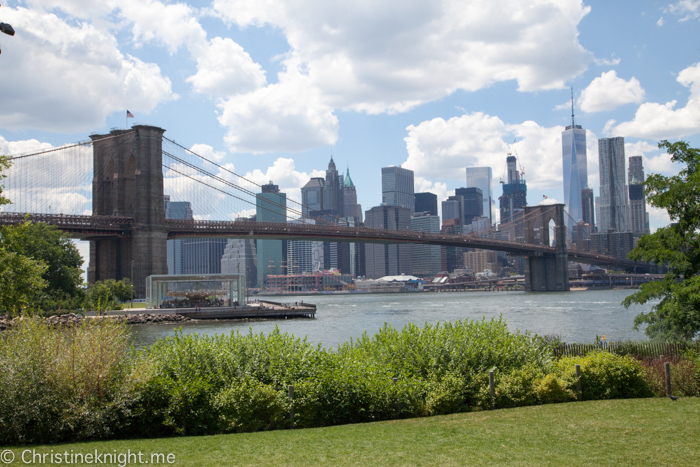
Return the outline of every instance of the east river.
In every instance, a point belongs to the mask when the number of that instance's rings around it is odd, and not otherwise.
[[[302,300],[317,305],[316,320],[305,319],[262,321],[224,321],[132,326],[135,347],[149,346],[158,338],[174,334],[178,326],[186,333],[215,334],[229,333],[233,330],[269,333],[276,325],[283,331],[301,337],[306,336],[309,342],[329,347],[360,336],[365,332],[372,335],[387,322],[399,330],[410,321],[417,324],[444,322],[469,319],[476,320],[503,317],[511,330],[529,331],[542,335],[556,335],[566,342],[592,342],[598,334],[612,340],[642,340],[646,338],[643,332],[633,330],[634,317],[642,311],[650,311],[652,304],[625,309],[620,303],[635,290],[602,290],[542,293],[502,292],[367,294],[267,297],[263,298],[288,303]]]

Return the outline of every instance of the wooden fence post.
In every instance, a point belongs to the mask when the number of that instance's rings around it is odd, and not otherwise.
[[[671,396],[672,392],[671,381],[671,375],[670,362],[665,362],[664,364],[665,376],[666,390],[667,396]]]
[[[289,415],[292,429],[294,426],[294,389],[293,385],[289,385],[288,388],[288,395],[290,403],[290,410]]]
[[[580,364],[576,364],[575,367],[575,371],[577,383],[577,397],[578,401],[582,401],[583,399],[582,390],[581,377],[581,373]]]
[[[491,401],[491,408],[493,409],[495,406],[495,389],[494,374],[494,370],[492,369],[490,370],[489,371],[489,385]]]
[[[397,377],[393,377],[392,380],[393,384],[396,385],[398,380],[398,378]]]

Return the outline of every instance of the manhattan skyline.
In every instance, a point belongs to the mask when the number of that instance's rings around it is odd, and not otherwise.
[[[293,199],[310,177],[320,177],[332,152],[339,168],[350,167],[361,206],[375,207],[381,198],[381,167],[396,165],[415,171],[415,192],[435,192],[442,201],[464,184],[465,167],[491,167],[493,198],[500,196],[506,153],[512,149],[526,170],[529,203],[564,201],[561,156],[561,133],[570,120],[570,85],[575,89],[576,122],[587,130],[589,184],[600,197],[597,138],[624,136],[626,156],[642,156],[646,173],[673,174],[677,170],[656,146],[659,139],[684,139],[696,147],[700,141],[700,65],[691,45],[699,40],[697,1],[637,2],[631,5],[570,1],[548,6],[532,2],[475,2],[469,13],[448,2],[396,3],[378,7],[344,5],[330,10],[313,3],[260,10],[252,3],[217,2],[193,5],[182,2],[108,2],[87,11],[72,1],[53,4],[4,1],[0,19],[14,25],[17,35],[0,38],[3,113],[0,117],[0,152],[12,154],[84,139],[91,133],[124,126],[126,108],[136,115],[128,121],[162,126],[170,137],[201,154],[228,164],[262,185],[273,179]],[[651,231],[668,221],[650,208]],[[433,47],[424,39],[434,26],[440,31]],[[475,52],[475,44],[483,44],[486,59]]]

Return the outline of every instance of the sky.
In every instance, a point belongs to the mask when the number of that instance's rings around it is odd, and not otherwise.
[[[218,0],[191,3],[153,0],[1,0],[0,20],[14,26],[16,36],[0,35],[0,153],[16,154],[87,139],[89,135],[138,123],[163,127],[168,137],[260,183],[272,181],[295,200],[310,176],[323,176],[331,155],[343,174],[348,167],[364,210],[381,203],[381,167],[395,165],[415,170],[416,191],[431,191],[442,201],[465,182],[466,166],[492,166],[494,197],[500,196],[507,152],[516,153],[528,183],[528,204],[563,201],[561,132],[571,123],[571,90],[573,86],[575,122],[586,129],[589,184],[599,196],[597,137],[624,136],[626,156],[643,155],[645,173],[676,174],[680,168],[657,145],[662,138],[700,146],[700,0],[652,1],[502,0],[471,1],[435,0],[422,1]],[[664,211],[649,208],[652,231],[670,222]],[[136,116],[126,122],[126,109]]]

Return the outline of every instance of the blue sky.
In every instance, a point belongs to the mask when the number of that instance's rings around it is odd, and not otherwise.
[[[625,136],[627,155],[644,155],[645,171],[672,174],[678,170],[656,146],[660,139],[683,140],[700,146],[700,0],[612,2],[608,1],[543,0],[332,2],[317,0],[219,0],[187,3],[150,0],[27,0],[6,0],[0,9],[0,20],[13,24],[18,34],[0,37],[0,152],[10,154],[86,139],[89,134],[124,126],[126,108],[137,115],[133,122],[162,126],[179,143],[228,164],[257,182],[274,181],[294,199],[308,178],[325,170],[332,150],[338,168],[349,168],[364,210],[381,203],[380,167],[399,164],[416,172],[416,191],[433,191],[442,199],[465,183],[465,166],[493,166],[495,197],[499,196],[507,151],[515,150],[526,173],[529,204],[538,204],[546,194],[550,200],[563,200],[560,132],[570,121],[570,87],[574,86],[576,122],[588,130],[589,183],[598,196],[597,137]],[[650,209],[652,229],[669,222],[664,213]]]

